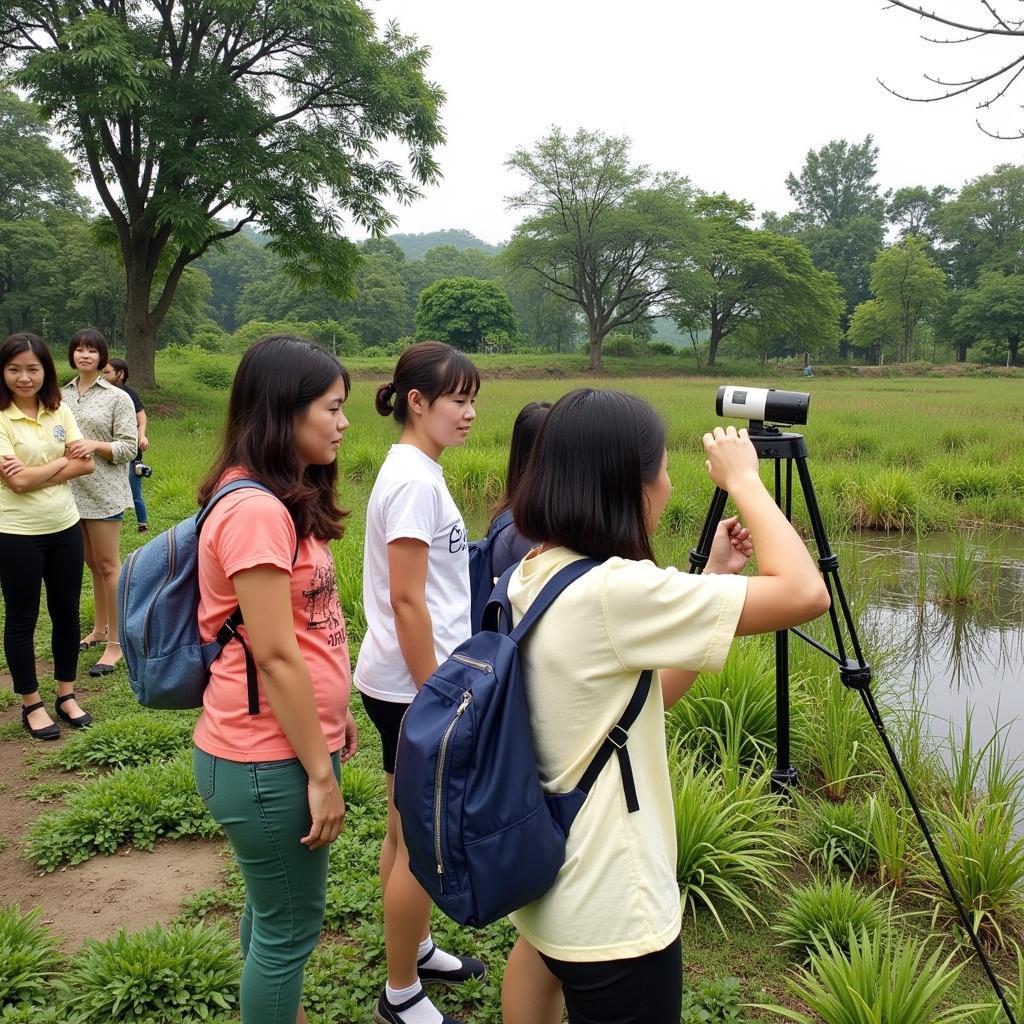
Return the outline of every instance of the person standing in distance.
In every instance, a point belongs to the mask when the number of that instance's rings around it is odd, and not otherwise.
[[[132,401],[135,411],[138,435],[138,449],[135,458],[129,463],[128,472],[129,483],[136,517],[138,532],[142,533],[148,531],[148,514],[142,491],[142,478],[137,469],[149,447],[147,432],[148,418],[140,394],[127,385],[129,374],[128,363],[123,359],[111,357],[103,370],[103,376],[110,383],[124,391]]]

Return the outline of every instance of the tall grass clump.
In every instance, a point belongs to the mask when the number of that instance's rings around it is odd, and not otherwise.
[[[816,802],[798,798],[804,842],[809,862],[820,865],[825,871],[849,874],[865,874],[873,867],[875,855],[868,827],[869,817],[862,806],[852,801],[839,804]]]
[[[0,907],[0,1019],[6,1020],[7,1008],[39,1007],[47,998],[47,979],[60,956],[53,938],[47,929],[39,923],[42,912],[39,908],[23,915],[18,905]]]
[[[735,750],[741,763],[748,766],[775,747],[775,687],[772,654],[767,648],[752,639],[733,645],[722,671],[712,675],[701,675],[685,698],[677,702],[668,713],[668,733],[687,749],[699,751],[705,760],[714,761],[723,748]]]
[[[790,986],[797,999],[811,1010],[812,1014],[778,1006],[768,1008],[796,1024],[901,1024],[951,1024],[969,1019],[978,1006],[945,1006],[945,1000],[964,965],[953,963],[953,952],[943,958],[942,948],[927,939],[901,938],[885,932],[864,929],[850,935],[847,943],[841,946],[832,941],[816,944],[808,968],[799,968],[797,977]]]
[[[490,449],[463,448],[449,450],[445,455],[444,474],[449,487],[458,504],[476,508],[490,507],[496,503],[504,487],[507,457]]]
[[[916,519],[923,512],[919,492],[911,475],[907,471],[899,469],[888,469],[876,472],[858,481],[851,489],[854,524],[860,529],[905,530],[911,528]]]
[[[46,871],[53,871],[63,863],[78,864],[99,853],[113,853],[122,844],[129,843],[140,849],[151,850],[158,837],[210,836],[219,833],[219,828],[209,815],[196,790],[189,754],[185,752],[166,763],[119,769],[88,784],[69,796],[67,809],[42,814],[29,828],[25,850],[27,858]]]
[[[68,771],[94,766],[115,767],[141,766],[168,760],[191,746],[195,717],[190,715],[140,713],[98,722],[89,729],[74,734],[55,758],[60,767]]]
[[[1024,837],[1015,835],[1012,808],[980,799],[967,813],[955,806],[947,813],[932,814],[931,826],[935,845],[947,868],[949,875],[981,941],[991,948],[1004,948],[1010,938],[1017,938],[1024,934]],[[956,922],[955,911],[937,868],[931,859],[921,858],[918,877],[922,893],[936,902],[934,916]]]
[[[884,792],[870,796],[867,803],[868,819],[868,834],[873,849],[879,880],[882,884],[900,888],[907,884],[914,870],[919,848],[917,824],[905,802],[902,792],[895,795],[893,803],[887,800]]]
[[[936,569],[937,596],[940,603],[959,605],[975,605],[980,599],[979,586],[983,576],[983,564],[965,537],[958,533],[953,535],[953,548],[951,556],[938,562]]]
[[[790,891],[780,912],[774,930],[781,936],[783,944],[791,949],[802,959],[807,959],[817,945],[832,943],[848,952],[850,936],[859,934],[865,929],[872,932],[881,931],[887,927],[888,919],[887,908],[877,895],[859,889],[851,878],[838,880],[817,878]]]
[[[779,798],[768,790],[768,774],[747,775],[738,787],[727,786],[722,768],[701,766],[695,753],[677,753],[673,772],[674,804],[677,844],[677,873],[683,909],[696,914],[699,905],[707,908],[725,933],[720,913],[728,906],[740,911],[749,922],[764,918],[754,898],[758,888],[774,888],[789,846],[781,830],[782,805]]]
[[[128,934],[123,930],[115,937],[105,941],[87,940],[59,981],[68,1014],[68,1024],[107,1024],[114,1020],[126,1024],[172,1024],[198,1021],[217,1022],[227,1020],[237,1002],[241,965],[236,941],[226,928],[178,925],[165,928],[157,925],[141,933]]]

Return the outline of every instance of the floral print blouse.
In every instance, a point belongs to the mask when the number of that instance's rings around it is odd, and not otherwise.
[[[113,460],[109,461],[98,454],[94,456],[95,469],[92,474],[74,479],[69,482],[81,519],[105,519],[123,512],[133,502],[126,468],[138,449],[137,423],[133,403],[125,392],[113,386],[100,376],[83,395],[78,394],[77,377],[62,388],[63,400],[71,411],[85,438],[111,443]]]

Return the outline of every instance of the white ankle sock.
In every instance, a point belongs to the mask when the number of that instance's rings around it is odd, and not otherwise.
[[[438,970],[447,970],[454,971],[461,967],[461,962],[457,957],[442,950],[438,947],[434,947],[434,951],[430,958],[422,963],[418,962],[430,952],[434,944],[429,934],[419,945],[417,956],[418,966]]]
[[[433,1005],[429,998],[419,1000],[414,1006],[395,1015],[405,1024],[441,1024],[443,1019],[442,1015]],[[389,985],[385,985],[385,997],[392,1007],[398,1006],[417,995],[422,989],[421,983],[417,980],[414,984],[406,988],[394,989]]]

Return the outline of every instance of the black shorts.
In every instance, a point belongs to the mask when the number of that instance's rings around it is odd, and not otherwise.
[[[366,713],[380,735],[382,747],[382,759],[384,771],[389,774],[394,775],[398,742],[401,723],[409,704],[386,701],[360,693]]]
[[[681,942],[679,937],[663,950],[635,958],[598,962],[570,962],[558,960],[540,954],[547,967],[562,984],[569,1024],[678,1024],[681,1012],[682,992],[682,967]]]

